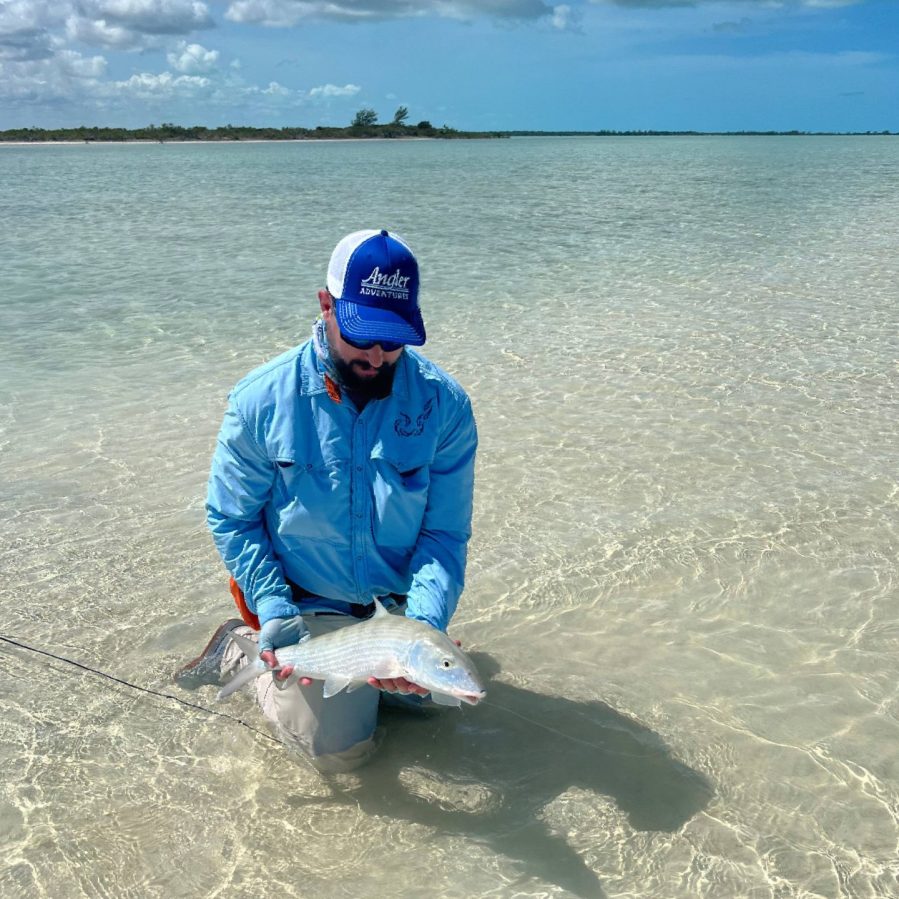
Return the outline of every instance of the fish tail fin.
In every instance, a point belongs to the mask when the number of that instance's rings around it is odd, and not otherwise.
[[[243,635],[232,632],[231,637],[237,644],[241,651],[252,663],[259,659],[259,650],[256,642]]]
[[[217,694],[216,699],[220,701],[226,698],[245,685],[251,682],[269,670],[261,660],[256,660],[248,665],[226,684]]]
[[[218,701],[225,699],[242,687],[269,670],[265,664],[260,658],[257,644],[243,635],[232,633],[232,637],[248,660],[248,664],[219,691],[216,697]]]

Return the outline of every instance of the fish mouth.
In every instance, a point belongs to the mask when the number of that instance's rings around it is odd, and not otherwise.
[[[458,698],[465,703],[472,705],[477,705],[480,700],[484,699],[486,695],[486,691],[482,691],[477,693],[461,693],[457,694]]]

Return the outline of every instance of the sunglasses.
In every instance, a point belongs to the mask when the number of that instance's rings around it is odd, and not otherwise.
[[[341,331],[340,335],[344,342],[353,347],[360,350],[370,350],[379,344],[383,352],[390,353],[402,348],[406,345],[400,342],[376,341],[359,341],[351,339]]]

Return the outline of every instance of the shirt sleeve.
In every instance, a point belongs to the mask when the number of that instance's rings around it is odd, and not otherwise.
[[[297,614],[282,568],[275,556],[264,520],[264,508],[270,497],[275,480],[275,466],[252,436],[232,397],[219,434],[211,468],[206,501],[207,522],[218,550],[228,570],[241,587],[251,611],[256,613],[262,624],[273,618],[293,616]]]
[[[445,632],[463,590],[467,555],[467,547],[471,534],[475,458],[477,446],[477,431],[470,402],[466,396],[460,411],[455,417],[441,441],[431,467],[427,504],[420,533],[413,553],[411,568],[413,576],[407,602],[407,617],[424,621]]]

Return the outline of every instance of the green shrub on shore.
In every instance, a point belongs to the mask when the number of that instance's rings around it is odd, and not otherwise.
[[[33,127],[0,131],[0,141],[11,142],[131,142],[138,141],[161,142],[198,141],[216,142],[250,140],[310,140],[323,139],[427,137],[434,138],[479,138],[504,136],[497,132],[464,132],[445,126],[436,129],[426,120],[414,126],[395,119],[391,123],[379,125],[374,122],[364,124],[355,122],[350,126],[287,127],[277,128],[227,125],[214,128],[202,126],[183,126],[167,123],[134,129],[87,126],[72,128],[47,129]]]

